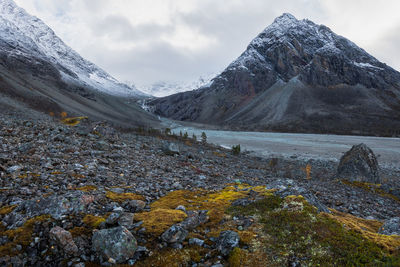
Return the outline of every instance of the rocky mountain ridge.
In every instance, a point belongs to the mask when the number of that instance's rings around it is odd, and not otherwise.
[[[76,52],[68,46],[44,23],[38,18],[30,15],[23,9],[19,7],[11,0],[0,0],[1,33],[0,37],[2,41],[10,45],[8,46],[1,45],[1,49],[5,49],[9,56],[30,56],[34,51],[34,55],[43,60],[53,63],[59,70],[61,75],[64,80],[74,80],[84,85],[92,87],[93,89],[115,95],[130,96],[143,96],[143,93],[137,90],[119,82],[114,78],[94,64],[84,59]]]
[[[290,14],[285,14],[277,19],[251,42],[244,53],[213,80],[212,84],[194,92],[187,92],[155,100],[151,103],[154,107],[156,114],[178,120],[199,122],[223,126],[233,129],[262,130],[324,133],[365,134],[377,134],[384,135],[387,129],[389,135],[398,133],[400,129],[399,115],[400,109],[400,73],[379,61],[347,39],[334,33],[326,26],[316,24],[308,20],[298,20]]]

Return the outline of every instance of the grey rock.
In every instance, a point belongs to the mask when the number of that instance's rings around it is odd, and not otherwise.
[[[187,212],[188,216],[185,220],[178,224],[187,230],[192,230],[196,228],[200,225],[206,223],[209,219],[208,215],[206,210],[202,211],[189,211]]]
[[[205,241],[197,238],[192,238],[190,239],[189,240],[189,245],[192,245],[203,246]]]
[[[120,226],[124,226],[129,229],[133,224],[134,214],[132,213],[128,213],[124,212],[126,213],[122,213],[118,220],[118,223]]]
[[[10,173],[14,173],[22,169],[22,167],[17,165],[13,165],[15,166],[12,166],[8,168],[7,167],[7,172]]]
[[[108,261],[110,258],[115,260],[117,264],[118,263],[123,263],[133,257],[137,248],[137,242],[132,233],[123,226],[119,226],[119,227],[97,231],[94,232],[92,239],[92,250],[96,252],[103,261]]]
[[[51,215],[54,219],[58,220],[62,218],[63,215],[68,214],[75,214],[80,212],[84,212],[89,204],[94,201],[94,198],[79,191],[75,191],[77,192],[68,193],[62,196],[58,196],[56,195],[45,198],[42,198],[31,200],[26,201],[21,204],[22,207],[25,211],[27,216],[32,217],[47,214]]]
[[[227,256],[231,252],[233,248],[238,247],[240,239],[240,238],[237,232],[231,231],[222,231],[216,242],[216,249],[221,252],[222,255]]]
[[[125,202],[123,205],[125,209],[130,211],[133,212],[138,212],[143,211],[143,210],[146,206],[146,202],[145,202],[141,200],[132,200]]]
[[[379,233],[385,235],[399,235],[400,237],[400,217],[395,217],[386,221],[382,227],[380,228]]]
[[[181,243],[187,237],[188,233],[188,232],[185,228],[178,224],[172,226],[161,235],[161,239],[165,242],[172,244],[173,243]]]
[[[162,147],[162,151],[163,151],[165,155],[169,155],[171,156],[175,155],[180,154],[180,149],[178,145],[174,143],[172,143],[166,142]]]
[[[337,176],[343,179],[351,181],[365,182],[378,184],[382,182],[379,173],[379,168],[377,159],[372,150],[364,144],[358,144],[360,145],[353,146],[350,151],[346,152],[341,158],[337,171]]]
[[[107,217],[106,222],[107,224],[112,225],[117,223],[119,218],[120,218],[121,214],[120,212],[114,212],[112,213]]]

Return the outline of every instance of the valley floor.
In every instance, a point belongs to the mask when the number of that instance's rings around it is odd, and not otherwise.
[[[91,266],[101,263],[110,264],[115,262],[143,266],[159,266],[167,258],[173,262],[179,262],[184,266],[234,266],[235,257],[250,263],[244,256],[256,259],[254,242],[260,242],[265,222],[261,217],[293,206],[309,207],[302,199],[291,199],[289,195],[302,195],[312,204],[326,211],[336,209],[332,216],[337,220],[357,216],[356,222],[374,222],[369,235],[379,238],[376,257],[366,263],[381,262],[399,262],[400,237],[380,235],[376,233],[385,220],[400,216],[400,203],[399,199],[400,177],[395,169],[386,168],[383,172],[385,183],[380,186],[343,182],[334,178],[337,162],[319,157],[315,159],[302,157],[296,152],[298,158],[270,156],[257,157],[247,153],[232,155],[231,151],[217,146],[163,135],[156,131],[118,131],[103,123],[84,121],[74,127],[63,124],[55,118],[39,118],[34,114],[20,114],[3,109],[0,120],[0,264]],[[139,248],[131,259],[100,258],[93,247],[93,231],[108,229],[118,225],[126,227],[138,241]],[[277,266],[294,262],[327,262],[335,257],[336,249],[331,249],[327,246],[316,259],[307,258],[308,251],[298,252],[299,256],[285,254],[287,248],[281,247],[277,256],[268,253],[272,248],[263,251],[271,264]],[[241,240],[240,247],[227,254],[220,249],[216,239],[220,231],[238,229]],[[186,218],[196,218],[200,223],[188,230],[189,248],[186,239],[176,242],[169,240],[182,232],[175,232],[173,237],[160,235]],[[239,199],[247,199],[253,213],[240,213],[241,208],[230,210],[230,205]],[[262,203],[265,199],[275,201],[276,207],[267,210],[259,217],[260,208],[253,203]],[[73,234],[71,238],[62,238],[52,231],[56,225]],[[325,218],[311,210],[310,217],[316,216],[316,222],[327,223]],[[274,198],[270,189],[278,189],[283,192],[279,201]],[[200,220],[201,210],[208,210],[208,222]],[[364,230],[359,230],[355,236],[365,243]],[[193,245],[205,240],[205,245],[193,252]],[[209,141],[218,140],[209,131]],[[232,142],[226,145],[240,143],[232,136]],[[298,146],[302,142],[298,141],[287,145]],[[337,144],[345,152],[348,147]],[[310,208],[301,208],[305,213]],[[291,209],[287,212],[299,212]]]

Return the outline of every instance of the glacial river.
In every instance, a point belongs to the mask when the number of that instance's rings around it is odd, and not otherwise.
[[[200,140],[202,131],[206,132],[208,142],[229,148],[240,143],[242,151],[247,150],[258,156],[265,157],[290,157],[302,159],[318,159],[338,161],[344,152],[348,151],[353,145],[364,143],[374,151],[378,158],[380,164],[391,168],[400,169],[400,138],[369,137],[365,136],[352,136],[332,135],[310,134],[275,133],[257,132],[245,132],[205,130],[189,127],[177,126],[171,130],[178,135],[181,130],[183,133],[188,132],[189,136],[196,135],[198,140]]]

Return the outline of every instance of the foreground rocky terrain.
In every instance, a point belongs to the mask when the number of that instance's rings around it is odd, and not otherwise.
[[[382,185],[372,184],[359,179],[340,180],[336,178],[337,163],[318,161],[304,161],[273,158],[255,158],[243,154],[233,155],[231,151],[193,140],[166,135],[154,130],[117,130],[104,123],[82,120],[77,126],[74,120],[46,118],[3,110],[0,123],[0,266],[90,266],[120,264],[143,266],[278,266],[387,264],[394,266],[400,264],[399,246],[400,184],[398,174],[384,169],[380,177]],[[352,169],[345,166],[341,173],[346,176]]]

